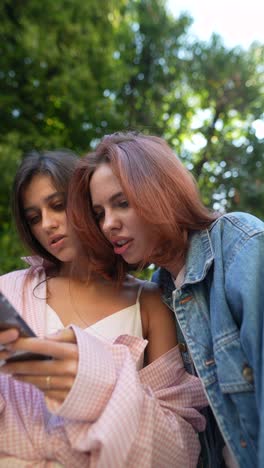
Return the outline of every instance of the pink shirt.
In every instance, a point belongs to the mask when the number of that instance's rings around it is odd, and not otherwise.
[[[72,327],[76,335],[79,352],[79,362],[78,373],[71,390],[63,404],[57,408],[47,407],[43,394],[34,386],[17,382],[10,377],[0,374],[0,467],[2,457],[5,461],[5,468],[17,466],[15,460],[20,459],[23,467],[49,467],[56,461],[67,467],[116,468],[154,468],[187,468],[196,466],[200,448],[197,432],[204,429],[205,421],[199,410],[208,404],[199,379],[185,372],[178,347],[176,347],[140,371],[135,369],[147,343],[146,340],[126,335],[119,336],[111,342],[92,335],[77,327]],[[45,279],[44,270],[40,265],[31,276],[28,272],[33,269],[14,272],[0,277],[0,289],[7,296],[38,335],[42,336],[45,330],[46,286],[45,280],[32,294],[35,286]]]

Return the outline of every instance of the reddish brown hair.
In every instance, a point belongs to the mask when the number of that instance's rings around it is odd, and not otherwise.
[[[76,171],[70,184],[68,208],[70,217],[90,260],[97,271],[105,272],[113,277],[122,275],[125,270],[125,264],[121,257],[115,255],[112,247],[102,234],[94,218],[90,196],[90,180],[97,167],[103,163],[108,163],[116,176],[129,202],[144,221],[152,226],[156,236],[155,248],[146,253],[146,257],[142,260],[142,264],[148,262],[165,265],[173,261],[181,260],[185,257],[188,246],[188,232],[206,229],[218,215],[209,211],[202,203],[196,184],[192,176],[175,155],[172,150],[164,140],[158,137],[129,132],[108,135],[100,142],[95,151],[84,157]]]

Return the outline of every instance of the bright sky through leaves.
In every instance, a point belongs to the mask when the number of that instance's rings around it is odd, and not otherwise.
[[[242,46],[246,50],[254,40],[264,44],[264,28],[263,24],[264,12],[264,0],[241,1],[237,0],[221,0],[221,2],[215,2],[211,0],[167,0],[167,5],[170,11],[177,17],[183,11],[188,12],[193,19],[193,24],[189,31],[191,35],[197,36],[201,40],[208,40],[213,32],[218,33],[222,38],[226,47]],[[253,127],[256,133],[256,137],[260,139],[264,138],[264,121],[259,119],[254,122]],[[191,142],[193,146],[202,148],[205,143],[203,139]]]
[[[181,11],[186,11],[193,17],[194,22],[190,32],[203,40],[208,40],[212,33],[215,32],[221,35],[227,47],[233,47],[239,45],[246,49],[254,41],[258,41],[264,44],[264,28],[263,24],[264,12],[264,0],[222,0],[218,2],[210,0],[167,0],[167,4],[170,11],[177,17]]]

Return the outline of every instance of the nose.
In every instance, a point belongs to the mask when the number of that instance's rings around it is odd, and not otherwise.
[[[112,234],[114,233],[112,232],[118,231],[121,227],[121,221],[115,212],[108,210],[110,211],[105,210],[104,218],[102,222],[101,228],[103,232],[106,236],[107,237]]]
[[[49,210],[44,209],[42,212],[42,228],[47,231],[51,230],[57,227],[58,227],[58,221],[54,212],[52,212]]]

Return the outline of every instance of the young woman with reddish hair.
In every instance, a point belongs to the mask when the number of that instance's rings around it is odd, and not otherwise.
[[[176,254],[177,264],[182,261],[186,252],[188,242],[187,229],[202,229],[210,225],[217,215],[209,212],[203,205],[199,199],[196,186],[191,175],[180,162],[162,139],[157,137],[137,136],[129,134],[114,134],[103,139],[96,151],[82,161],[72,181],[72,189],[69,201],[69,208],[73,222],[91,260],[97,269],[114,277],[121,277],[127,269],[127,261],[123,262],[123,257],[115,255],[112,246],[98,228],[98,214],[94,215],[94,210],[92,204],[87,202],[87,195],[90,189],[90,177],[99,165],[106,162],[120,182],[123,191],[139,215],[151,229],[159,248],[148,252],[152,247],[151,243],[142,256],[138,251],[139,263],[143,265],[148,262],[151,254],[151,262],[164,265]],[[140,141],[148,143],[143,148],[139,145]],[[94,249],[88,249],[91,241]],[[123,145],[126,151],[121,151]],[[180,225],[186,229],[179,229]],[[138,157],[134,158],[135,153]]]
[[[263,316],[264,290],[262,285],[264,274],[264,225],[262,221],[246,213],[232,213],[221,216],[212,212],[203,205],[194,179],[162,138],[130,133],[109,134],[99,144],[93,153],[87,155],[80,164],[72,180],[70,212],[77,233],[88,250],[89,259],[97,271],[120,281],[129,265],[140,267],[152,263],[160,267],[153,278],[161,286],[164,301],[175,313],[178,329],[178,335],[182,340],[182,354],[187,366],[197,373],[203,383],[214,417],[209,428],[209,436],[213,441],[209,464],[214,468],[221,465],[222,455],[228,467],[264,466],[264,429]]]

